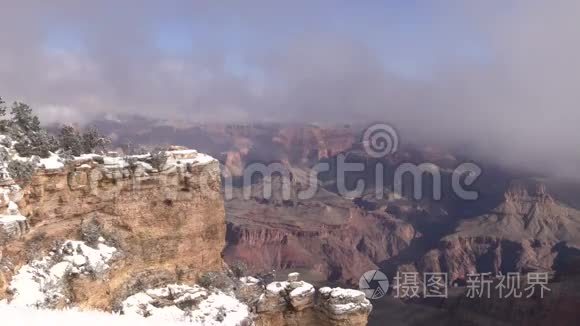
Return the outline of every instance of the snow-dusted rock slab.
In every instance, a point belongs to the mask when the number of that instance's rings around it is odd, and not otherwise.
[[[17,238],[23,235],[27,232],[28,228],[27,218],[19,214],[17,215],[0,215],[0,239],[9,239]]]
[[[350,289],[324,287],[319,290],[321,297],[321,305],[328,315],[336,319],[348,318],[349,315],[355,315],[359,314],[364,315],[368,315],[372,309],[370,301],[366,299],[365,294],[361,291]]]
[[[257,312],[267,312],[282,311],[287,310],[290,305],[293,311],[300,311],[314,306],[315,289],[313,285],[303,281],[299,281],[300,274],[296,273],[292,273],[288,275],[288,281],[280,282],[273,282],[267,285],[265,293],[260,298],[257,304]]]
[[[78,274],[101,273],[109,268],[108,262],[112,259],[116,249],[99,242],[96,248],[91,248],[81,241],[68,240],[55,252],[51,255],[24,265],[13,278],[9,286],[9,291],[13,294],[10,305],[41,307],[50,307],[56,302],[66,299],[63,291],[66,284],[66,277],[72,274]]]
[[[126,315],[138,315],[162,322],[171,321],[190,322],[196,325],[221,326],[251,325],[249,308],[235,298],[217,290],[208,290],[196,285],[192,286],[172,284],[165,287],[147,290],[128,297],[122,304],[122,312]]]
[[[64,169],[65,165],[64,164],[64,159],[53,153],[51,153],[51,155],[47,158],[42,158],[39,160],[38,167],[44,169],[48,171],[56,171]]]
[[[272,282],[265,287],[256,305],[257,318],[264,318],[266,323],[274,323],[281,318],[298,319],[302,322],[313,324],[334,325],[367,325],[368,317],[372,309],[372,305],[366,298],[364,293],[358,290],[326,287],[319,289],[319,298],[315,302],[316,290],[311,284],[301,281],[299,273],[292,273],[288,275],[288,280],[283,282]]]
[[[8,185],[0,186],[0,241],[17,238],[25,234],[28,230],[28,225],[27,218],[21,214],[18,206],[16,202],[18,202],[22,199],[23,195],[21,188],[17,185],[11,184],[13,185]]]

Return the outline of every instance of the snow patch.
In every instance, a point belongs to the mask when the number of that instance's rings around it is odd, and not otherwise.
[[[171,151],[167,151],[168,157],[167,165],[182,166],[189,164],[194,166],[201,165],[205,165],[210,163],[216,161],[216,159],[206,154],[200,153],[196,150],[175,150]]]
[[[209,326],[228,325],[241,325],[244,321],[249,319],[249,310],[247,306],[232,297],[220,292],[217,292],[212,294],[205,300],[200,303],[197,310],[192,311],[191,322],[198,323]]]
[[[18,234],[22,228],[22,223],[26,223],[27,218],[20,213],[18,205],[13,201],[22,199],[22,193],[20,187],[16,185],[11,185],[2,187],[0,191],[0,202],[6,206],[5,210],[0,216],[0,228],[5,232],[10,235]]]
[[[245,276],[247,277],[242,277],[240,278],[240,282],[251,285],[252,284],[256,284],[260,283],[260,280],[251,276]]]
[[[248,306],[242,303],[235,298],[217,290],[210,291],[196,285],[192,286],[172,284],[165,287],[147,290],[128,297],[122,304],[122,312],[127,315],[137,315],[161,322],[172,321],[183,321],[200,325],[217,326],[241,325],[248,320],[250,315]]]
[[[41,158],[39,164],[38,162],[38,166],[47,170],[56,170],[63,169],[64,167],[63,159],[61,158],[57,155],[53,153],[52,152],[48,158]]]
[[[104,325],[111,326],[158,326],[159,322],[136,316],[125,316],[103,312],[95,311],[63,310],[43,310],[27,307],[22,307],[0,304],[0,314],[3,325],[49,325],[72,326],[100,326]],[[191,324],[167,321],[162,324],[165,326],[182,326]]]
[[[282,282],[273,282],[269,284],[266,286],[266,290],[274,294],[280,294],[280,292],[281,292],[286,289],[286,288],[289,284],[289,282],[284,281]]]
[[[0,215],[0,224],[10,224],[14,222],[22,222],[27,220],[28,219],[24,216],[19,214],[17,215]]]
[[[83,154],[79,156],[75,157],[74,156],[74,161],[89,161],[97,159],[103,157],[101,156],[102,155],[90,153],[92,154]]]
[[[307,295],[314,294],[315,290],[313,285],[305,282],[301,282],[302,284],[298,287],[292,290],[289,295],[291,298],[296,297],[304,296]]]
[[[116,249],[108,246],[100,242],[96,249],[88,246],[82,241],[77,241],[67,240],[57,251],[57,253],[32,262],[21,267],[17,274],[12,279],[9,289],[13,294],[10,304],[20,306],[47,307],[52,303],[64,298],[64,284],[68,275],[75,274],[95,272],[99,273],[109,268],[108,262],[112,259]]]
[[[124,168],[128,166],[128,163],[124,158],[120,157],[114,157],[107,156],[103,157],[104,164],[106,168]]]
[[[360,291],[352,289],[322,287],[319,291],[323,298],[327,300],[326,304],[333,314],[340,315],[349,314],[358,311],[370,311],[372,307],[371,303],[366,298],[364,293]]]
[[[198,151],[194,149],[185,149],[183,150],[177,150],[169,151],[171,154],[176,155],[191,155],[198,154]]]

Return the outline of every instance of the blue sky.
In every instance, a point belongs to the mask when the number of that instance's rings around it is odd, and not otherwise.
[[[144,18],[145,22],[138,21],[139,36],[166,56],[185,57],[201,52],[215,51],[227,57],[229,69],[238,70],[234,73],[250,72],[254,68],[248,58],[284,46],[287,42],[317,34],[357,42],[377,53],[387,70],[409,78],[428,78],[438,66],[449,62],[484,63],[492,58],[484,35],[469,23],[470,18],[446,9],[450,8],[423,1],[407,1],[398,0],[367,2],[340,1],[312,6],[287,6],[280,8],[269,6],[253,12],[250,4],[239,13],[237,5],[229,10],[226,5],[207,9],[204,14],[188,13],[186,8],[180,15],[171,10],[159,13],[154,11],[147,13]],[[73,19],[58,20],[57,15],[44,17],[50,23],[45,32],[45,48],[51,51],[84,51],[88,41],[91,28]],[[145,49],[133,48],[128,50],[137,56]],[[115,8],[108,8],[105,17]],[[108,24],[105,19],[101,23]],[[121,29],[128,27],[119,25]]]

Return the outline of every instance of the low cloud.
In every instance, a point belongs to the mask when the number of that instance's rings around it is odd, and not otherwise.
[[[576,35],[580,25],[580,4],[576,1],[486,1],[474,6],[446,0],[438,5],[401,4],[397,1],[382,6],[328,2],[295,2],[281,7],[262,1],[216,5],[209,1],[173,1],[163,2],[141,1],[80,3],[76,1],[20,1],[0,0],[2,15],[0,22],[0,94],[9,100],[22,100],[32,104],[45,121],[87,121],[107,113],[138,113],[162,118],[198,121],[263,121],[348,122],[387,121],[399,128],[403,140],[426,141],[470,148],[485,157],[511,164],[542,169],[552,174],[573,175],[580,160],[578,122],[580,118],[580,45]]]

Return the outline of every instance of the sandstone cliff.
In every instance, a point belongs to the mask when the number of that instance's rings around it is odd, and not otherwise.
[[[202,272],[223,270],[223,263],[220,255],[225,243],[224,207],[220,190],[219,167],[218,162],[194,151],[173,151],[161,172],[153,168],[147,162],[137,160],[130,164],[121,159],[90,156],[76,159],[61,167],[40,170],[25,189],[18,203],[21,214],[28,217],[18,232],[11,232],[16,239],[7,243],[2,249],[2,289],[6,288],[12,275],[24,264],[47,255],[55,248],[55,244],[68,239],[90,240],[94,236],[104,237],[106,244],[118,249],[119,256],[106,276],[106,280],[92,280],[84,277],[72,278],[70,296],[78,306],[105,309],[111,309],[117,301],[144,287],[151,287],[165,282],[194,281]]]

